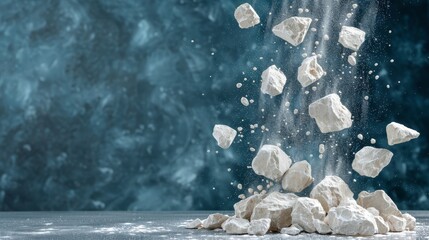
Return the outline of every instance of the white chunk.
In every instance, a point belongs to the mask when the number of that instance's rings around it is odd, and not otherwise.
[[[371,138],[370,141],[371,144],[375,144],[376,142],[377,141],[373,138]]]
[[[281,230],[281,234],[294,235],[298,235],[302,230],[297,227],[298,226],[296,226],[291,225],[293,226],[282,228]]]
[[[410,141],[411,140],[419,137],[420,133],[401,124],[394,122],[392,122],[386,126],[386,131],[389,145],[393,145]]]
[[[264,197],[264,196],[259,194],[257,195],[253,195],[249,197],[234,204],[235,216],[240,218],[247,219],[249,220],[253,212],[254,207],[260,202],[261,202]]]
[[[319,144],[319,153],[322,154],[325,152],[325,145],[323,144]]]
[[[249,28],[254,26],[260,23],[260,18],[256,12],[250,4],[246,3],[244,3],[237,7],[234,13],[234,16],[238,23],[240,28]]]
[[[262,77],[261,91],[262,93],[267,94],[271,96],[276,96],[282,93],[285,84],[287,79],[283,72],[276,67],[275,65],[272,65],[262,72],[261,79]]]
[[[326,213],[318,200],[306,197],[299,197],[296,201],[291,214],[292,218],[292,224],[298,225],[302,227],[306,232],[311,233],[317,231],[313,223],[313,220],[316,219],[323,221]]]
[[[210,229],[222,228],[221,227],[223,222],[224,223],[229,217],[226,215],[224,215],[219,213],[215,213],[208,216],[208,218],[203,221],[203,228]]]
[[[403,217],[393,216],[395,215],[391,215],[387,217],[387,222],[389,226],[390,231],[393,232],[401,232],[405,230],[406,229],[406,225],[407,221]]]
[[[414,217],[407,213],[403,214],[402,213],[402,217],[406,220],[406,230],[411,231],[413,231],[415,229],[416,223],[416,219]]]
[[[371,236],[378,232],[377,225],[373,215],[365,209],[357,204],[353,199],[349,199],[344,201],[337,207],[331,208],[328,213],[327,218],[328,224],[332,230],[333,234],[349,235],[352,236],[354,235]]]
[[[325,222],[318,219],[313,219],[313,224],[315,228],[317,233],[322,234],[328,234],[332,232],[332,231],[328,224],[325,223]]]
[[[298,197],[292,193],[288,193],[286,194],[278,192],[272,192],[258,204],[256,206],[253,211],[251,218],[252,221],[258,219],[267,218],[271,219],[270,230],[276,232],[283,228],[291,225],[292,219],[291,215],[292,209]]]
[[[298,69],[298,81],[301,83],[302,87],[306,87],[320,79],[324,74],[324,70],[322,68],[317,62],[317,56],[311,56],[313,57],[309,57],[305,58]]]
[[[378,190],[371,193],[364,191],[360,192],[358,196],[357,203],[361,206],[365,208],[373,207],[377,209],[379,212],[380,216],[384,218],[387,221],[388,216],[393,215],[398,217],[402,217],[401,213],[398,209],[396,205],[388,195],[382,190]]]
[[[249,101],[246,97],[242,97],[240,101],[241,101],[242,105],[247,106],[249,106]]]
[[[341,103],[340,98],[337,94],[330,94],[314,102],[309,105],[309,113],[310,117],[315,118],[317,125],[322,133],[326,133],[340,131],[344,129],[348,128],[352,126],[351,112]]]
[[[377,209],[373,207],[370,207],[366,209],[368,210],[368,211],[375,216],[379,216],[380,215],[378,210]]]
[[[263,219],[252,220],[248,229],[248,234],[255,235],[265,235],[268,231],[270,227],[271,219],[267,218],[261,218]]]
[[[355,66],[357,63],[355,56],[351,55],[349,55],[348,58],[348,62],[351,66]]]
[[[383,168],[387,166],[390,162],[392,157],[393,157],[393,153],[386,149],[370,147],[369,146],[364,147],[355,154],[355,157],[352,163],[352,168],[362,176],[365,176],[374,178],[379,175]]]
[[[241,190],[242,188],[242,184],[238,183],[240,184],[237,184],[237,189]]]
[[[353,198],[353,192],[349,188],[347,184],[340,178],[336,176],[326,176],[320,183],[316,185],[310,193],[310,197],[319,200],[319,201],[326,212],[329,211],[330,208],[338,206],[343,199]]]
[[[357,135],[358,139],[363,140],[363,138],[364,138],[362,134],[359,134]]]
[[[304,160],[304,161],[297,162],[292,165],[286,172],[283,177],[282,182],[282,186],[284,190],[292,192],[300,192],[309,186],[314,180],[314,179],[311,174],[311,166],[308,162]]]
[[[216,124],[213,129],[213,133],[212,134],[215,139],[216,139],[218,146],[224,149],[225,149],[229,148],[237,134],[237,131],[230,127],[226,125]]]
[[[196,229],[202,227],[202,221],[198,218],[186,224],[185,228],[190,229]]]
[[[275,35],[281,38],[294,46],[296,46],[303,42],[304,39],[307,32],[312,21],[312,19],[311,18],[301,17],[291,17],[274,26],[272,30],[274,34]]]
[[[281,149],[277,146],[273,145],[263,145],[261,149],[260,149],[255,157],[252,162],[252,168],[256,174],[261,175],[275,181],[280,181],[285,172],[289,169],[292,161],[288,155]]]
[[[328,41],[329,40],[329,36],[326,34],[323,36],[323,40]]]
[[[239,218],[232,217],[225,221],[222,228],[226,231],[227,234],[247,234],[247,230],[250,225],[248,220]]]
[[[339,35],[339,39],[338,42],[342,44],[345,48],[348,48],[354,51],[357,51],[365,40],[365,32],[357,28],[348,26],[343,26]]]
[[[375,221],[377,225],[378,232],[376,233],[382,234],[386,234],[390,230],[389,226],[384,219],[380,216],[374,216]]]

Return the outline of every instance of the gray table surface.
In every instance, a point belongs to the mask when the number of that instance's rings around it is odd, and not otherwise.
[[[279,234],[269,234],[262,237],[258,237],[246,235],[236,236],[227,235],[221,231],[211,231],[202,229],[198,230],[191,230],[183,228],[187,220],[198,218],[203,219],[209,214],[214,212],[0,212],[0,239],[237,239],[241,238],[282,239],[286,238],[303,239],[350,239],[353,237],[335,236],[331,235],[303,234],[296,236],[291,236]],[[390,233],[387,235],[378,235],[369,238],[359,237],[363,239],[429,239],[429,211],[411,211],[410,213],[417,218],[417,224],[416,231],[399,233]],[[226,212],[226,214],[231,214],[231,212]]]

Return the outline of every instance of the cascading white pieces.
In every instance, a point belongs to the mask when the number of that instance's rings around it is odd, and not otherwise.
[[[323,221],[322,221],[318,219],[313,219],[313,224],[316,230],[319,234],[328,234],[332,232],[332,231],[328,224]]]
[[[282,188],[287,191],[292,192],[300,192],[309,186],[314,180],[314,179],[311,174],[311,166],[308,162],[304,160],[304,161],[297,162],[292,165],[286,172],[283,177],[282,182]]]
[[[402,216],[406,221],[406,230],[413,231],[415,229],[416,223],[416,219],[411,215],[407,213],[403,213],[405,214],[402,214]]]
[[[228,149],[234,140],[237,134],[237,131],[230,127],[226,125],[216,124],[213,129],[213,133],[212,134],[215,139],[216,139],[218,146],[224,149]]]
[[[275,181],[280,181],[285,172],[289,169],[292,161],[288,155],[281,149],[277,146],[273,145],[263,145],[255,157],[252,162],[252,168],[256,174],[261,175]]]
[[[326,133],[340,131],[344,129],[348,128],[352,126],[351,112],[341,103],[340,97],[336,94],[330,94],[318,100],[317,100],[309,105],[309,115],[316,120],[316,123],[322,133]]]
[[[265,195],[259,194],[256,195],[253,195],[248,197],[245,199],[238,202],[234,204],[235,216],[241,218],[250,220],[254,207],[260,202],[261,202]]]
[[[207,219],[204,220],[202,226],[206,229],[214,229],[221,228],[223,222],[224,223],[229,217],[226,215],[225,215],[218,213],[213,213],[215,214],[210,214]]]
[[[297,235],[301,232],[303,231],[295,225],[293,225],[289,227],[282,228],[280,232],[282,234],[293,235],[291,236]]]
[[[256,12],[251,5],[247,3],[244,3],[239,6],[235,9],[234,16],[238,23],[240,28],[244,29],[245,28],[249,28],[254,26],[260,23],[260,18]]]
[[[355,200],[351,199],[347,199],[342,201],[338,207],[334,207],[330,209],[327,216],[327,220],[328,224],[332,230],[333,234],[337,234],[355,236],[355,235],[370,236],[374,235],[378,232],[377,225],[375,221],[374,216],[364,208],[356,204]]]
[[[194,220],[193,220],[190,222],[186,224],[185,228],[190,229],[196,229],[202,227],[202,221],[198,218]]]
[[[317,231],[313,223],[313,220],[316,219],[323,221],[325,217],[326,213],[318,200],[306,197],[299,197],[296,201],[291,214],[292,218],[292,224],[298,225],[302,227],[306,232],[311,233]]]
[[[227,219],[222,226],[223,230],[225,230],[227,234],[247,234],[247,230],[250,225],[248,220],[246,219],[232,217],[228,219]]]
[[[340,178],[336,176],[326,176],[321,182],[314,187],[310,193],[310,197],[318,200],[321,204],[325,211],[328,212],[330,208],[338,206],[343,199],[353,198],[353,193],[345,182]]]
[[[419,137],[420,133],[416,131],[401,124],[394,122],[392,122],[386,126],[386,130],[388,142],[389,145],[393,145],[410,141],[411,140]]]
[[[248,234],[255,235],[260,235],[258,236],[264,235],[267,233],[270,227],[271,221],[271,219],[267,218],[264,218],[260,219],[253,220],[250,222],[250,226],[248,228]]]
[[[313,56],[305,58],[298,69],[298,80],[302,86],[302,87],[306,87],[310,85],[318,80],[324,75],[324,71],[322,67],[318,64],[317,60],[317,56]]]
[[[387,222],[387,218],[391,215],[397,216],[398,217],[402,217],[402,215],[396,205],[390,197],[382,190],[377,190],[371,193],[364,191],[360,192],[358,196],[357,203],[361,206],[365,208],[373,207],[377,209],[379,212],[380,216],[384,218]]]
[[[365,176],[374,178],[379,175],[383,168],[387,166],[390,162],[392,157],[393,157],[393,153],[386,149],[370,147],[371,146],[365,146],[355,154],[355,157],[352,163],[352,168],[362,176]]]
[[[279,95],[283,92],[283,89],[287,79],[284,73],[274,65],[272,65],[263,71],[261,76],[262,80],[261,87],[261,92],[265,94],[267,94],[273,97]]]
[[[377,229],[378,229],[377,233],[381,234],[385,234],[390,231],[389,225],[386,222],[381,216],[374,216],[375,221],[377,225]]]
[[[406,219],[402,218],[404,217],[393,216],[395,215],[391,215],[387,217],[387,222],[389,226],[390,231],[393,232],[400,232],[405,231],[406,227]]]
[[[292,209],[298,197],[292,193],[288,193],[272,192],[258,204],[254,208],[251,218],[252,221],[258,219],[267,218],[271,219],[270,230],[276,232],[280,231],[282,228],[287,227],[291,225],[292,219],[291,215]]]
[[[346,26],[342,26],[341,31],[339,35],[339,39],[338,42],[340,43],[346,48],[350,49],[354,51],[357,51],[365,40],[365,32],[360,29],[354,27]]]
[[[291,17],[274,26],[272,30],[273,34],[281,38],[294,46],[298,46],[301,42],[302,43],[308,30],[312,20],[311,18],[303,17]]]

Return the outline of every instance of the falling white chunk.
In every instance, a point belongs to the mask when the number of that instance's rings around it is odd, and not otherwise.
[[[321,132],[324,133],[334,132],[343,130],[352,126],[351,112],[341,103],[340,98],[337,94],[330,94],[314,102],[309,105],[309,113],[310,117],[315,118],[317,124]]]
[[[295,236],[293,235],[298,235],[302,230],[297,227],[298,226],[293,225],[289,227],[282,228],[280,232],[282,233],[280,234],[285,234]]]
[[[332,232],[332,231],[328,224],[325,223],[325,222],[318,219],[313,219],[313,224],[316,230],[319,234],[328,234]]]
[[[292,209],[298,197],[292,193],[288,193],[286,194],[278,192],[272,192],[258,204],[254,208],[251,218],[252,221],[258,219],[267,218],[271,219],[270,230],[276,232],[280,231],[282,228],[287,227],[291,225],[292,219],[291,215]]]
[[[264,197],[263,195],[259,194],[255,195],[253,195],[249,197],[234,204],[234,206],[235,216],[241,218],[250,220],[250,218],[253,212],[254,207],[259,203],[261,202]]]
[[[377,225],[377,229],[378,229],[377,233],[382,234],[386,234],[390,229],[388,223],[380,216],[374,216],[375,221]]]
[[[291,17],[274,26],[272,30],[274,34],[275,35],[281,38],[294,46],[296,46],[303,42],[304,39],[307,32],[312,21],[312,19],[311,18],[301,17]]]
[[[323,144],[319,144],[319,153],[322,154],[325,152],[325,145]]]
[[[249,106],[249,101],[246,97],[242,97],[240,101],[241,101],[242,105],[247,106]]]
[[[267,218],[261,218],[263,219],[252,220],[248,229],[248,234],[253,235],[260,235],[258,236],[264,235],[267,233],[270,227],[271,219]]]
[[[348,48],[354,51],[357,51],[365,40],[365,32],[357,28],[348,26],[343,26],[339,35],[339,39],[338,42],[342,44],[345,48]]]
[[[372,236],[378,232],[377,225],[375,221],[374,216],[364,208],[356,204],[356,203],[353,199],[349,199],[344,201],[337,207],[331,208],[327,216],[327,220],[328,224],[332,230],[333,234],[337,234],[355,236],[353,235]]]
[[[283,72],[274,65],[272,65],[263,71],[261,76],[262,80],[261,88],[261,92],[265,94],[269,94],[271,96],[276,96],[282,93],[285,84],[287,79]]]
[[[323,221],[326,213],[318,200],[306,197],[299,197],[296,201],[291,214],[292,218],[292,224],[298,225],[302,227],[305,232],[311,233],[317,231],[313,223],[313,220],[316,219]]]
[[[304,161],[297,162],[292,165],[286,172],[283,177],[282,182],[282,186],[284,190],[292,192],[300,192],[309,186],[314,180],[314,179],[311,174],[311,166],[308,162],[304,160]]]
[[[198,218],[194,220],[193,220],[190,222],[186,224],[185,228],[190,229],[196,229],[202,227],[202,221]]]
[[[226,231],[227,234],[247,234],[247,230],[249,226],[250,225],[248,220],[234,217],[230,217],[232,218],[227,219],[223,225],[222,224],[222,228]]]
[[[379,175],[383,168],[387,166],[390,162],[393,155],[393,153],[386,149],[370,147],[371,146],[366,146],[357,152],[354,159],[352,163],[352,168],[362,176],[365,176],[374,178]]]
[[[393,216],[395,215],[391,215],[387,217],[387,222],[389,226],[390,231],[393,232],[401,232],[405,230],[406,228],[406,219],[402,218],[404,217]]]
[[[224,149],[228,149],[234,140],[237,134],[237,131],[230,127],[226,125],[216,124],[213,129],[213,133],[212,134],[215,139],[216,139],[218,146]]]
[[[411,231],[413,231],[415,229],[416,223],[416,219],[414,217],[407,213],[403,214],[402,213],[402,217],[406,220],[406,230]]]
[[[386,131],[389,145],[393,145],[410,141],[411,140],[419,137],[420,133],[416,131],[401,124],[394,122],[392,122],[386,126]]]
[[[388,216],[393,215],[398,217],[402,217],[401,213],[398,209],[396,205],[390,197],[382,190],[377,190],[371,193],[364,191],[360,192],[358,196],[357,203],[361,206],[365,208],[373,207],[377,209],[378,210],[381,217],[387,221]]]
[[[370,141],[371,144],[375,144],[376,142],[377,141],[373,138],[371,138]]]
[[[260,149],[255,157],[252,162],[252,168],[256,174],[261,175],[275,181],[280,181],[285,172],[289,169],[292,161],[288,155],[281,149],[277,146],[273,145],[263,145],[261,149]]]
[[[237,8],[234,13],[234,16],[238,23],[240,28],[249,28],[254,26],[260,23],[260,18],[256,12],[250,4],[246,3],[244,3],[237,7]]]
[[[223,223],[229,218],[227,217],[229,216],[218,213],[216,213],[208,216],[208,218],[203,221],[203,228],[208,229],[212,229],[221,228],[222,224]]]
[[[329,211],[330,208],[338,206],[343,199],[353,198],[353,193],[345,182],[340,178],[336,176],[326,176],[320,183],[316,185],[310,193],[310,197],[319,200],[325,211]]]
[[[364,138],[362,134],[359,134],[357,135],[358,139],[363,140],[363,138]]]
[[[355,66],[357,63],[355,56],[351,55],[349,55],[348,58],[348,62],[351,66]]]
[[[306,87],[320,79],[324,74],[324,71],[317,61],[317,56],[311,56],[313,57],[309,57],[305,58],[298,69],[298,81],[301,83],[302,87]]]

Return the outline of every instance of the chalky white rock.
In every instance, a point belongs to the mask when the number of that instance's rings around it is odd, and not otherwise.
[[[355,154],[355,157],[352,163],[352,168],[362,176],[365,176],[374,178],[379,175],[383,168],[387,166],[390,162],[392,157],[393,157],[393,153],[386,149],[370,147],[369,146],[364,147]]]
[[[332,232],[332,231],[328,224],[325,223],[325,222],[318,219],[313,219],[313,224],[316,230],[319,234],[328,234]]]
[[[316,185],[310,193],[310,197],[318,200],[321,204],[324,210],[328,212],[330,208],[338,206],[342,200],[346,199],[353,198],[353,193],[345,182],[340,178],[336,176],[326,176],[320,183]]]
[[[287,170],[288,170],[290,166],[292,161],[288,155],[281,149],[277,146],[273,145],[263,145],[255,157],[252,162],[252,168],[256,174],[261,175],[275,181],[279,181]]]
[[[223,225],[222,227],[226,232],[228,234],[247,234],[247,230],[250,225],[248,220],[246,219],[232,217],[228,219],[227,219]]]
[[[303,17],[291,17],[274,26],[272,30],[273,34],[281,38],[294,46],[298,46],[301,42],[302,43],[306,35],[312,20],[311,18]]]
[[[243,29],[252,27],[260,23],[260,18],[256,12],[250,4],[246,3],[244,3],[237,7],[234,13],[234,16],[239,25],[239,27]]]
[[[302,230],[300,229],[296,226],[293,225],[289,227],[282,228],[280,232],[282,233],[280,234],[285,234],[295,236],[293,235],[298,235]]]
[[[318,80],[324,75],[324,71],[322,67],[318,64],[317,60],[317,56],[313,56],[305,58],[298,69],[298,80],[302,86],[302,87],[306,87],[310,85]]]
[[[313,220],[316,219],[323,221],[325,217],[326,213],[318,200],[306,197],[299,197],[296,201],[291,214],[292,218],[292,224],[298,225],[302,227],[306,232],[311,233],[316,231],[316,228],[313,223]]]
[[[403,217],[399,217],[394,215],[391,215],[387,217],[387,222],[389,226],[390,231],[393,232],[401,232],[405,230],[406,229],[406,225],[407,221]]]
[[[407,213],[403,214],[402,213],[402,217],[406,220],[406,230],[413,231],[415,229],[416,223],[416,219],[411,215]]]
[[[382,190],[377,190],[371,193],[364,191],[360,192],[358,196],[357,203],[361,206],[365,208],[373,207],[377,209],[378,210],[381,217],[387,221],[387,218],[391,215],[397,216],[398,217],[402,217],[402,215],[396,205],[390,197]]]
[[[261,76],[262,80],[261,87],[261,92],[265,94],[267,94],[273,97],[279,95],[283,92],[283,89],[287,79],[284,73],[274,65],[272,65],[263,71]]]
[[[330,94],[318,100],[317,100],[309,105],[309,115],[316,120],[316,123],[322,133],[326,133],[340,131],[344,129],[349,128],[352,126],[351,112],[341,103],[340,97],[336,94]]]
[[[213,213],[215,214],[210,214],[207,219],[204,220],[202,226],[206,229],[214,229],[221,228],[223,222],[224,223],[229,217],[226,215],[225,215],[218,213]]]
[[[250,218],[253,212],[254,207],[260,202],[263,200],[264,196],[261,194],[256,194],[258,195],[254,195],[247,197],[247,198],[236,203],[234,205],[235,216],[241,218],[250,220]]]
[[[286,172],[283,177],[282,182],[282,188],[287,191],[292,192],[300,192],[309,186],[314,180],[314,179],[311,174],[311,166],[308,162],[304,160],[304,161],[297,162],[292,165]]]
[[[291,213],[294,205],[298,197],[292,193],[288,193],[272,192],[258,204],[256,205],[254,209],[251,217],[251,221],[264,218],[268,218],[271,219],[270,230],[276,232],[280,231],[282,228],[291,226],[292,220]]]
[[[193,220],[190,222],[186,224],[185,228],[190,229],[196,229],[202,227],[202,221],[198,218],[194,220]]]
[[[213,133],[212,134],[215,139],[216,139],[218,146],[224,149],[228,149],[234,140],[237,134],[237,131],[230,127],[226,125],[218,124],[216,124],[213,129]]]
[[[338,207],[334,207],[330,209],[327,216],[327,220],[328,224],[332,230],[333,234],[349,235],[352,236],[354,235],[371,236],[378,232],[377,225],[375,221],[374,216],[364,208],[360,206],[352,199],[348,199],[342,202]]]
[[[347,26],[343,26],[339,35],[339,39],[338,42],[340,43],[346,48],[350,49],[354,51],[357,51],[365,40],[365,37],[366,33],[360,29],[353,27]]]
[[[270,227],[271,219],[267,218],[261,218],[263,219],[259,219],[253,220],[251,221],[247,231],[248,231],[248,234],[255,235],[260,235],[258,236],[264,235],[267,233]]]
[[[386,130],[388,142],[389,145],[393,145],[410,141],[411,140],[419,137],[420,133],[416,131],[401,124],[394,122],[392,122],[386,126]]]
[[[377,229],[378,229],[377,233],[382,234],[386,234],[390,230],[389,226],[384,219],[380,216],[374,216],[375,221],[377,225]]]

